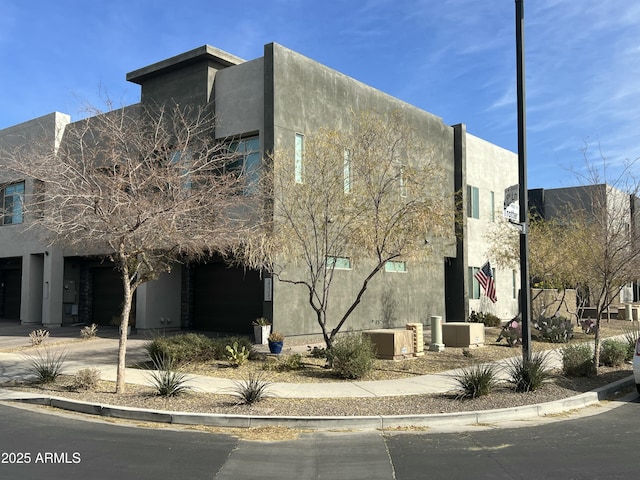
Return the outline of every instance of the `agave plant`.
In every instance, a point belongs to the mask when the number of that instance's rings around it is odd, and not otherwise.
[[[544,352],[537,352],[531,356],[531,360],[527,360],[520,357],[515,358],[508,362],[507,367],[507,372],[510,378],[510,382],[514,384],[515,390],[522,393],[528,392],[532,392],[540,388],[546,380],[550,378],[551,372],[547,367],[547,361],[548,355]]]
[[[462,392],[460,396],[463,398],[476,398],[490,393],[498,384],[497,366],[490,364],[476,364],[465,368],[458,374],[454,377],[461,388]]]
[[[152,358],[153,368],[149,373],[152,385],[159,396],[168,397],[174,397],[190,389],[187,384],[188,380],[188,375],[183,371],[175,369],[173,359],[169,356],[163,356]]]
[[[251,405],[264,399],[269,396],[268,390],[271,385],[271,382],[264,380],[262,375],[258,374],[259,375],[251,375],[244,379],[235,382],[233,392],[239,399],[239,403],[242,404]]]

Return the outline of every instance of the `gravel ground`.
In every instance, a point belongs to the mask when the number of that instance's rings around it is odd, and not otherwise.
[[[425,414],[480,410],[511,407],[546,402],[575,395],[633,374],[629,364],[626,368],[608,369],[595,378],[566,379],[560,376],[554,378],[534,393],[516,393],[504,385],[488,395],[474,399],[459,399],[454,392],[446,395],[420,395],[387,397],[340,399],[287,399],[267,398],[254,406],[238,405],[237,399],[231,396],[186,392],[176,397],[167,399],[156,396],[151,388],[129,385],[125,394],[117,395],[113,393],[115,387],[109,382],[101,382],[96,391],[69,391],[70,377],[63,378],[54,384],[46,386],[24,386],[15,388],[32,392],[36,391],[96,403],[175,411],[210,413],[265,415],[282,416],[348,416]]]
[[[557,373],[538,391],[530,393],[515,393],[506,385],[502,385],[490,394],[476,399],[460,399],[457,391],[439,395],[427,395],[342,399],[291,399],[267,398],[252,406],[240,405],[234,396],[199,393],[188,391],[174,398],[159,398],[150,387],[129,385],[125,394],[115,395],[114,383],[101,381],[94,391],[73,391],[70,386],[73,378],[62,376],[52,385],[14,385],[10,388],[61,396],[96,403],[175,411],[211,413],[286,416],[342,416],[428,414],[503,408],[546,402],[582,393],[632,375],[632,365],[627,363],[616,368],[600,367],[598,377],[565,378]],[[443,371],[520,355],[521,351],[495,342],[498,330],[486,328],[486,347],[471,350],[448,348],[443,352],[426,352],[423,358],[400,361],[378,361],[374,370],[365,380],[401,378]],[[277,371],[277,365],[284,362],[283,358],[266,357],[259,361],[251,361],[239,369],[231,368],[224,362],[213,362],[190,367],[188,372],[229,378],[244,379],[253,372],[262,374],[266,380],[273,382],[329,382],[338,382],[323,365],[323,361],[303,354],[304,369],[294,371]],[[534,343],[532,349],[551,348],[555,345]],[[584,335],[576,331],[577,340],[593,339]],[[609,334],[621,333],[611,324]]]

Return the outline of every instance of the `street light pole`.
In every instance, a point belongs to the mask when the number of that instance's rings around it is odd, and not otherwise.
[[[522,352],[524,361],[531,361],[531,346],[530,319],[531,315],[530,296],[528,251],[528,206],[526,136],[526,118],[524,40],[524,0],[515,0],[516,12],[516,53],[517,75],[518,135],[519,190],[519,213],[521,229],[520,234],[520,276],[521,280],[520,301],[522,336]]]

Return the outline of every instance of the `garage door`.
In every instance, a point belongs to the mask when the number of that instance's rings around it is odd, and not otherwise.
[[[122,304],[124,296],[124,290],[119,272],[112,267],[91,268],[92,294],[92,322],[101,325],[109,325],[113,317],[120,317]]]
[[[262,315],[263,307],[263,292],[262,281],[258,272],[236,268],[228,268],[222,263],[211,263],[194,267],[194,303],[193,328],[197,330],[217,332],[246,334],[253,333],[251,322]]]

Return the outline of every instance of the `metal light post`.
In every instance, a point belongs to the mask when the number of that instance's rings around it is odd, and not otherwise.
[[[531,314],[528,251],[528,201],[527,178],[526,138],[525,79],[524,44],[524,0],[515,0],[516,12],[516,47],[517,81],[518,129],[519,190],[520,242],[521,311],[522,345],[523,361],[531,361],[531,347],[530,318]]]

